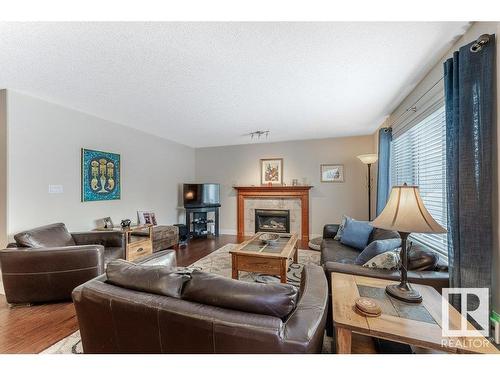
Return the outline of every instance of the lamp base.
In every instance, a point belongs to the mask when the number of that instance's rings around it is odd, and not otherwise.
[[[396,285],[396,284],[386,286],[386,293],[391,296],[399,300],[410,303],[422,303],[422,297],[419,292],[412,288],[410,283],[401,283]]]

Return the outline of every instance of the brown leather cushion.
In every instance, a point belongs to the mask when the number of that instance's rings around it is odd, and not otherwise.
[[[23,247],[37,248],[42,247],[54,247],[75,246],[76,244],[73,238],[63,223],[58,223],[36,228],[16,234],[14,238],[17,244]]]
[[[435,270],[437,265],[439,261],[439,255],[432,251],[426,249],[421,245],[413,242],[409,252],[409,256],[408,269],[415,271],[430,271]]]
[[[116,260],[109,263],[106,270],[107,282],[111,284],[129,289],[171,297],[180,298],[182,289],[185,283],[190,278],[188,274],[176,271],[171,268],[162,265],[158,266],[153,266],[141,265],[122,260]]]
[[[369,242],[370,243],[374,241],[381,240],[391,239],[400,238],[400,236],[398,232],[379,228],[374,228],[370,235]]]
[[[298,289],[293,286],[285,284],[265,284],[235,280],[213,274],[196,270],[191,273],[191,280],[186,284],[182,293],[182,299],[209,305],[247,312],[277,317],[283,319],[289,315],[296,307],[298,296]]]
[[[342,244],[340,241],[329,238],[323,240],[322,244],[321,257],[321,264],[328,262],[350,263],[354,264],[355,260],[360,253],[359,250],[350,247]]]

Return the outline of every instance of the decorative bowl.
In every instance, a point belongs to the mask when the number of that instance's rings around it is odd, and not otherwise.
[[[265,233],[261,235],[260,234],[259,238],[262,242],[266,243],[269,245],[276,245],[280,238],[279,234],[271,233]]]

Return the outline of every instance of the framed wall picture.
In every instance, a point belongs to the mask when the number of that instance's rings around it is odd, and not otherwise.
[[[121,174],[120,155],[112,153],[81,148],[81,202],[91,201],[116,200],[121,198]]]
[[[276,158],[274,159],[260,159],[261,171],[261,185],[267,185],[271,184],[276,185],[283,185],[283,158]]]
[[[321,182],[344,182],[344,166],[339,164],[321,164],[320,166]]]

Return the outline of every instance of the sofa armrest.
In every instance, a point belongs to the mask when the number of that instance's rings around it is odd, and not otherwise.
[[[98,267],[100,274],[104,272],[104,248],[100,245],[85,245],[81,246],[56,247],[44,248],[8,248],[0,251],[0,263],[2,271],[2,275],[8,274],[25,273],[37,273],[66,271],[70,269],[78,269],[92,267]]]
[[[328,300],[328,290],[327,281],[322,267],[313,265],[305,265],[302,272],[301,281],[300,296],[296,308],[287,319],[285,323],[284,340],[286,344],[297,348],[292,352],[313,353],[320,353],[322,345],[324,332],[326,321],[326,315]]]
[[[87,232],[75,232],[71,233],[72,237],[77,245],[101,245],[105,247],[120,247],[125,248],[125,234],[120,231],[89,231]]]
[[[387,270],[364,267],[359,265],[334,262],[326,262],[323,267],[330,281],[330,274],[333,272],[362,276],[398,281],[400,280],[400,272],[397,270]],[[449,285],[449,275],[447,272],[427,271],[408,271],[408,281],[412,283],[431,286],[440,292],[442,288],[447,288]]]
[[[11,248],[0,251],[0,261],[5,294],[8,303],[35,303],[70,299],[72,290],[77,286],[103,273],[104,269],[104,248],[100,245],[88,245],[84,246],[55,247],[47,248]]]
[[[323,230],[323,237],[324,239],[331,238],[333,239],[337,233],[339,228],[339,225],[337,224],[325,224]]]

